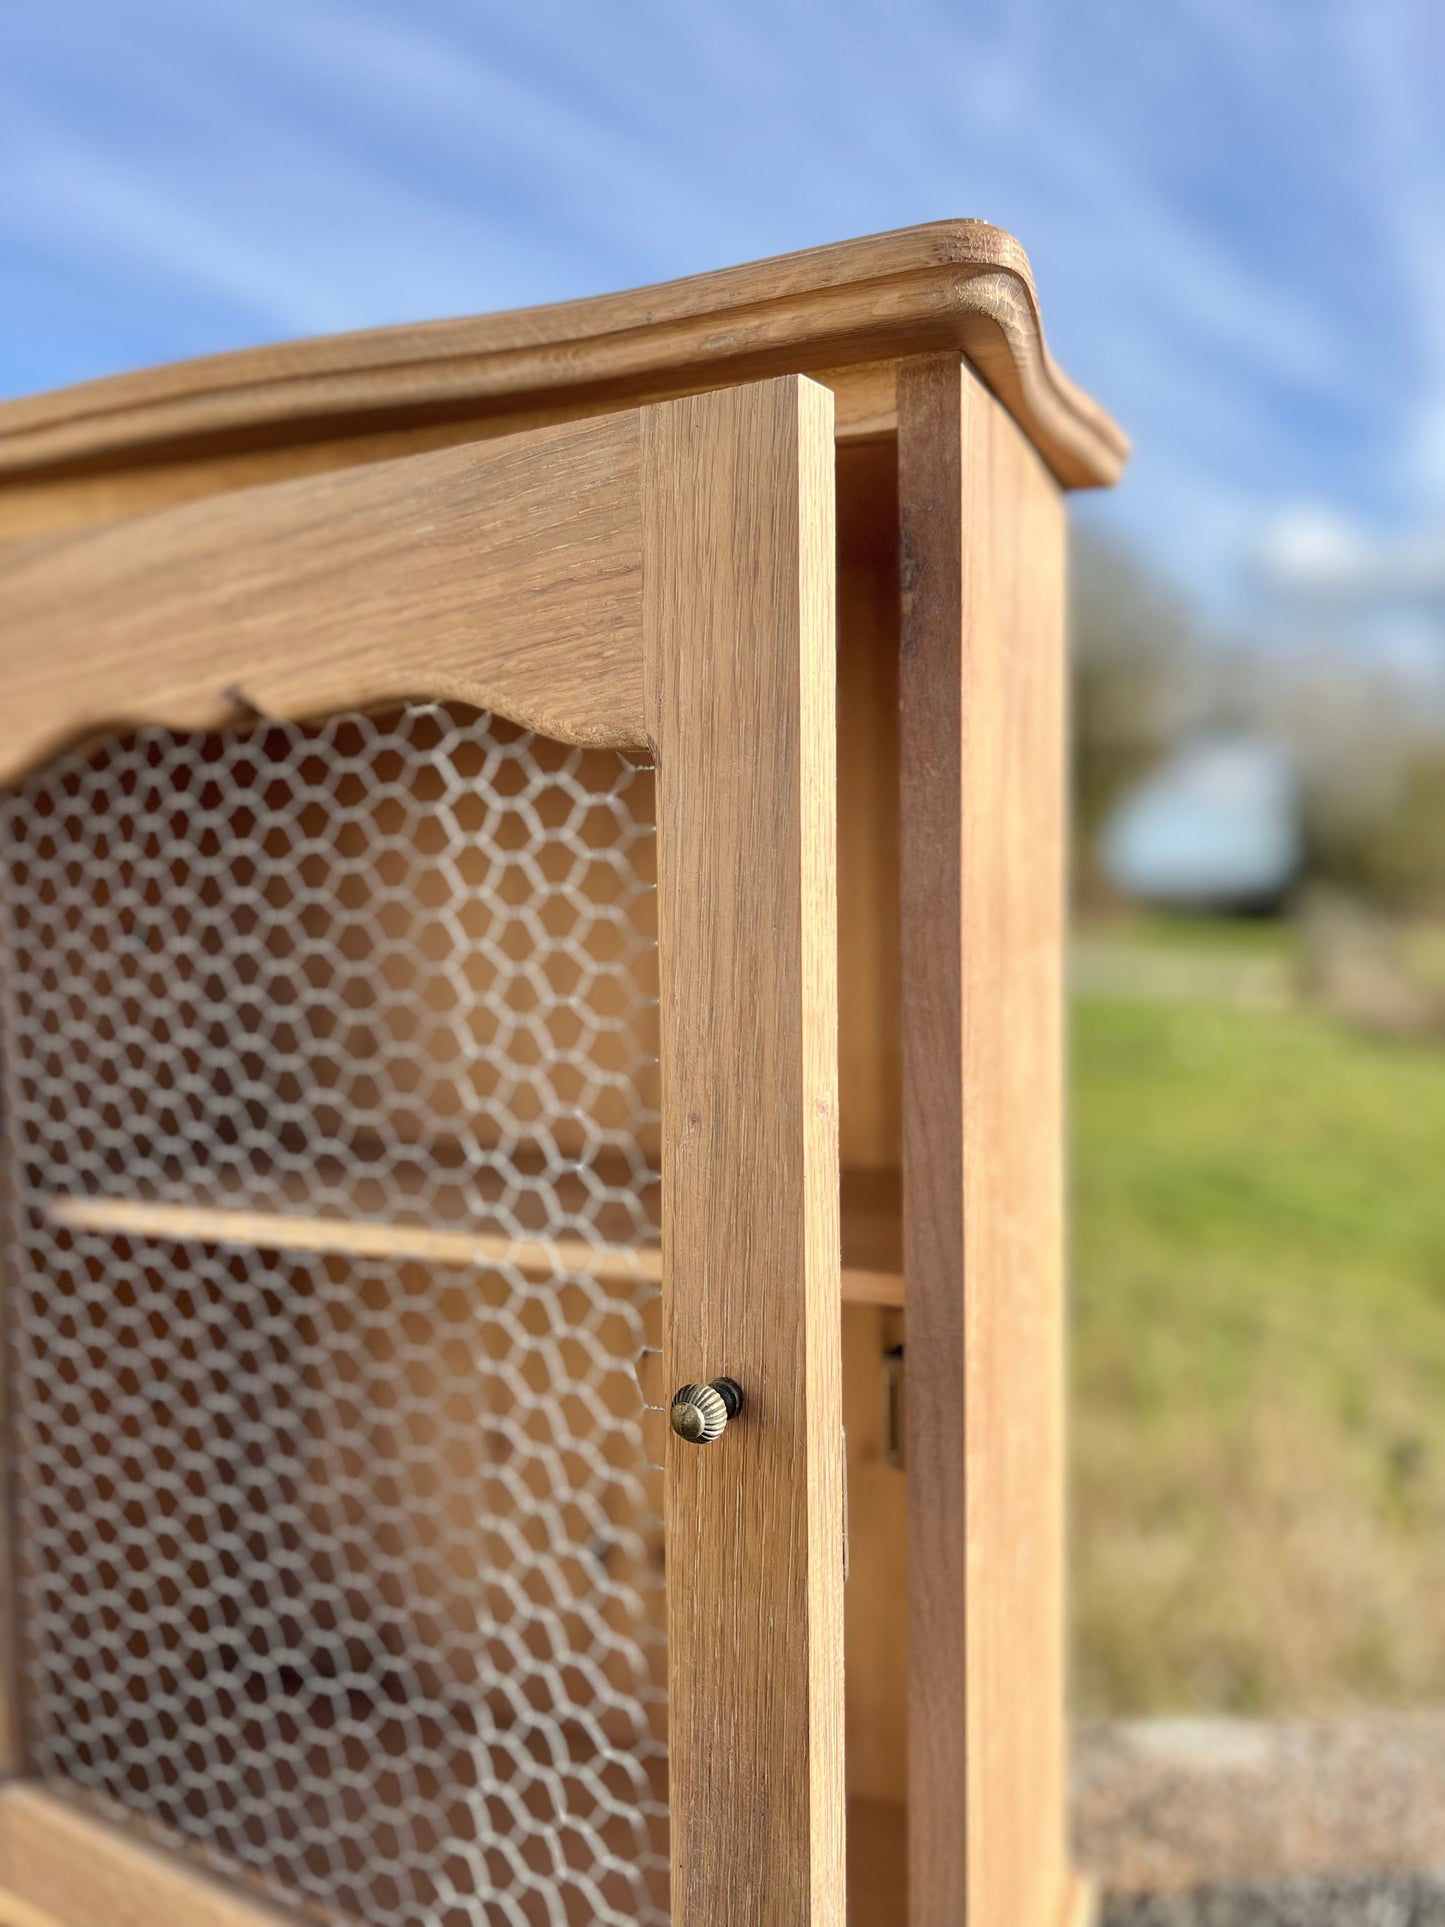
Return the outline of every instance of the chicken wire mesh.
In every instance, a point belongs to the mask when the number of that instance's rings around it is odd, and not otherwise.
[[[27,1766],[316,1920],[435,1926],[665,1921],[667,1845],[661,1492],[643,1451],[634,1364],[656,1330],[658,1189],[652,776],[612,751],[568,749],[473,711],[423,704],[387,715],[205,734],[144,730],[48,766],[5,801],[3,954],[11,1213],[7,1350]]]

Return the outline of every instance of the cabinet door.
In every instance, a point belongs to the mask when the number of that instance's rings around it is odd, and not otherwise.
[[[11,1202],[5,1278],[7,1474],[0,1886],[21,1916],[85,1927],[306,1920],[432,1927],[578,1922],[841,1923],[843,1853],[831,396],[794,377],[198,503],[82,535],[0,549],[5,1145]],[[723,1377],[743,1396],[719,1438],[691,1444],[666,1423],[670,1392]]]

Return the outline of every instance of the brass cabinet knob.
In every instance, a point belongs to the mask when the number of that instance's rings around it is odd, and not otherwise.
[[[721,1436],[729,1421],[737,1416],[742,1407],[743,1395],[740,1387],[731,1378],[721,1377],[706,1384],[686,1384],[676,1392],[671,1403],[669,1416],[672,1429],[681,1438],[693,1444],[708,1444]]]

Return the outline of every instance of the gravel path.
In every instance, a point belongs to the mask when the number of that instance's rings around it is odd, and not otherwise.
[[[1359,1908],[1361,1892],[1380,1893],[1381,1924],[1445,1922],[1445,1714],[1366,1714],[1327,1721],[1154,1720],[1086,1725],[1076,1736],[1073,1781],[1076,1857],[1106,1892],[1147,1895],[1219,1890],[1176,1904],[1187,1911],[1111,1913],[1118,1922],[1199,1924],[1354,1920],[1373,1927],[1377,1915],[1327,1910],[1332,1881]],[[1324,1880],[1305,1899],[1315,1912],[1258,1912],[1264,1902],[1223,1898],[1223,1888],[1243,1897],[1251,1884],[1282,1894],[1279,1906],[1294,1906],[1295,1882]],[[1360,1888],[1359,1876],[1434,1869],[1433,1880]],[[1257,1911],[1210,1912],[1210,1907],[1251,1907]],[[1169,1907],[1156,1898],[1138,1906]]]
[[[1115,1897],[1101,1910],[1100,1927],[1445,1927],[1445,1873],[1437,1878],[1380,1874],[1350,1878],[1318,1878],[1271,1882],[1241,1882],[1171,1894]]]

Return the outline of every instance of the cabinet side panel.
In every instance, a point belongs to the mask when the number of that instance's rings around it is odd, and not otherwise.
[[[815,385],[792,378],[657,408],[644,421],[644,628],[657,755],[663,1180],[664,1349],[670,1386],[727,1374],[744,1389],[746,1407],[717,1443],[701,1449],[667,1437],[666,1498],[669,1628],[669,1747],[674,1919],[701,1927],[840,1927],[843,1919],[842,1596],[834,744],[834,557],[831,399]]]
[[[909,1364],[911,1896],[915,1921],[1029,1927],[1054,1919],[1064,1892],[1062,983],[1065,829],[1064,526],[1058,491],[1006,415],[955,358],[910,367],[899,388],[903,609],[901,686],[905,1224]]]

